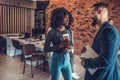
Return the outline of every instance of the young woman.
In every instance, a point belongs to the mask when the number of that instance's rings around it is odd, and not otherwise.
[[[57,8],[53,10],[51,16],[51,20],[50,25],[51,29],[48,33],[45,41],[44,50],[46,52],[53,52],[53,55],[52,55],[50,68],[51,80],[59,80],[60,73],[61,71],[64,79],[65,80],[72,80],[72,74],[71,70],[70,61],[69,50],[71,46],[70,43],[70,34],[68,30],[67,31],[66,27],[69,23],[69,18],[68,11],[64,8]],[[52,47],[51,45],[52,42]]]

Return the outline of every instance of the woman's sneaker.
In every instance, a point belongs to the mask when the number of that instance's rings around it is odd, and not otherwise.
[[[76,72],[72,73],[72,78],[77,80],[77,79],[81,78],[75,73]]]

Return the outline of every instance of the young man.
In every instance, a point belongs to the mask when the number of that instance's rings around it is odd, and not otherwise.
[[[95,26],[97,24],[100,28],[100,29],[96,35],[93,42],[92,47],[94,51],[98,54],[98,57],[94,58],[90,58],[84,59],[81,60],[81,64],[86,70],[85,75],[85,79],[83,80],[120,80],[118,68],[118,57],[119,41],[120,41],[119,34],[118,30],[114,27],[116,26],[111,25],[108,20],[108,7],[105,3],[99,2],[101,3],[97,3],[93,5],[93,22]],[[96,72],[92,75],[92,73],[91,75],[88,69],[94,69],[97,68]]]

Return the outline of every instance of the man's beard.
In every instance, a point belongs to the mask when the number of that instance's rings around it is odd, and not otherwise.
[[[98,22],[97,23],[97,19],[93,18],[91,19],[93,19],[92,26],[96,26]]]

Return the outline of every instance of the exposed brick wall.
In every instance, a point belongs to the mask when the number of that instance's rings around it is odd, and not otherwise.
[[[49,5],[46,10],[46,27],[48,28],[50,23],[50,19],[51,11],[56,8],[59,7],[64,7],[71,12],[74,18],[74,22],[72,26],[72,30],[74,31],[75,47],[75,54],[79,54],[81,49],[87,44],[92,44],[93,38],[94,38],[97,31],[98,31],[97,28],[92,27],[91,24],[92,20],[90,15],[91,13],[91,8],[92,4],[95,4],[93,3],[101,1],[109,3],[109,9],[110,13],[109,13],[110,15],[108,16],[114,19],[114,23],[115,25],[119,30],[120,32],[120,1],[118,0],[63,0],[65,1],[59,0],[51,0]]]

